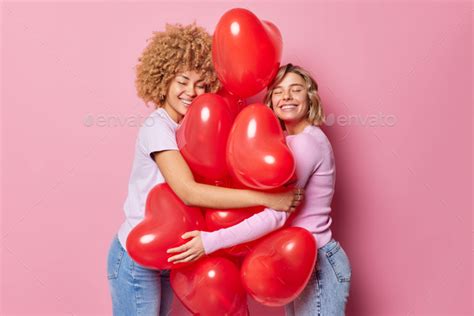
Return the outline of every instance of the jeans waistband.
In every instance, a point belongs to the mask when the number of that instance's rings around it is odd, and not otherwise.
[[[333,237],[331,240],[322,247],[318,249],[318,251],[322,251],[327,252],[331,250],[333,248],[334,248],[337,243],[337,242]]]

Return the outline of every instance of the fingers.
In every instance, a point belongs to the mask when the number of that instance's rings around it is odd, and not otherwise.
[[[300,188],[295,188],[293,192],[294,194],[294,196],[291,205],[288,210],[290,213],[295,211],[296,209],[301,203],[303,199],[304,195],[304,189]]]
[[[192,245],[192,240],[178,247],[168,249],[167,252],[168,253],[176,253],[185,251],[191,248],[193,244]],[[187,232],[182,235],[181,237],[182,239],[186,239],[197,236],[199,233],[199,231],[190,231],[192,232]]]
[[[177,255],[173,256],[169,258],[168,257],[168,262],[171,262],[178,263],[173,261],[182,260],[192,255],[194,255],[192,251],[190,250],[187,251],[182,253],[181,253]]]
[[[192,231],[184,233],[181,237],[183,239],[187,239],[193,237],[197,237],[195,236],[199,235],[199,231]]]
[[[192,246],[192,241],[190,241],[178,247],[168,249],[167,252],[168,253],[173,253],[182,252],[187,250],[191,248]]]
[[[294,196],[301,200],[302,198],[303,200],[304,193],[304,189],[300,188],[295,188],[294,191]]]
[[[174,264],[186,262],[191,262],[196,260],[198,256],[197,254],[193,254],[181,260],[175,261]]]
[[[175,264],[183,262],[190,262],[195,260],[199,258],[202,254],[200,254],[199,250],[198,250],[194,248],[190,248],[190,249],[177,255],[173,256],[168,259],[168,262],[172,262]]]
[[[178,263],[181,262],[187,262],[192,261],[198,257],[199,253],[199,247],[197,244],[197,238],[201,232],[198,231],[191,231],[193,232],[188,232],[182,235],[183,239],[189,238],[193,238],[185,244],[178,247],[168,249],[166,253],[180,253],[169,258],[168,257],[168,262]]]

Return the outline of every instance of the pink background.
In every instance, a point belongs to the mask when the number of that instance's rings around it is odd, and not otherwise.
[[[123,219],[122,206],[125,199],[138,122],[151,111],[135,96],[133,68],[152,31],[163,29],[165,22],[199,23],[212,32],[220,16],[228,9],[238,6],[250,9],[260,17],[274,22],[281,30],[284,40],[283,62],[292,62],[309,68],[317,78],[330,124],[325,129],[333,145],[337,163],[337,183],[334,203],[335,235],[350,256],[353,272],[348,315],[467,315],[472,313],[472,77],[472,3],[459,1],[423,1],[399,2],[351,1],[226,3],[162,2],[92,2],[4,2],[1,7],[1,46],[2,189],[1,244],[1,315],[111,315],[111,309],[106,276],[106,257],[109,245]],[[262,307],[252,303],[251,315],[283,315],[282,309]],[[177,302],[172,315],[188,315]]]

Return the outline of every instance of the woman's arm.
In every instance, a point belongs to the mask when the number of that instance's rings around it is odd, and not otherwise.
[[[287,212],[278,212],[272,209],[266,208],[266,209],[248,218],[233,226],[212,232],[201,232],[201,237],[205,254],[210,254],[220,249],[224,249],[255,240],[266,235],[271,232],[283,227],[290,214]]]
[[[268,208],[258,213],[233,226],[212,232],[198,231],[188,232],[182,235],[183,239],[193,238],[189,242],[179,247],[168,249],[167,253],[180,253],[169,258],[168,261],[176,263],[192,261],[199,259],[203,255],[212,253],[218,250],[228,248],[236,245],[255,240],[265,235],[282,227],[289,216],[289,212],[279,212]]]
[[[202,184],[195,181],[191,171],[186,162],[178,150],[167,150],[154,153],[154,159],[165,180],[176,194],[186,205],[222,209],[247,207],[261,205],[281,211],[290,211],[300,203],[294,200],[296,193],[296,188],[282,193],[267,193],[249,190],[242,190],[225,188]]]

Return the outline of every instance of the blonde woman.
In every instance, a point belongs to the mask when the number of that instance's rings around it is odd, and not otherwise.
[[[309,316],[317,315],[326,316],[335,316],[344,315],[349,292],[351,276],[351,268],[348,257],[338,241],[334,239],[331,230],[332,219],[330,215],[335,183],[335,164],[333,152],[330,142],[319,126],[325,121],[317,84],[309,72],[300,67],[289,64],[280,68],[278,74],[269,86],[264,102],[271,107],[281,122],[286,134],[286,140],[294,155],[298,180],[297,186],[305,189],[305,199],[298,210],[290,218],[288,213],[267,209],[234,226],[214,232],[201,232],[198,240],[192,240],[183,246],[168,250],[172,252],[186,251],[169,259],[176,262],[192,261],[193,255],[201,253],[209,254],[220,249],[229,247],[256,239],[285,225],[303,227],[314,235],[318,246],[317,263],[306,288],[296,299],[285,307],[286,315]]]

